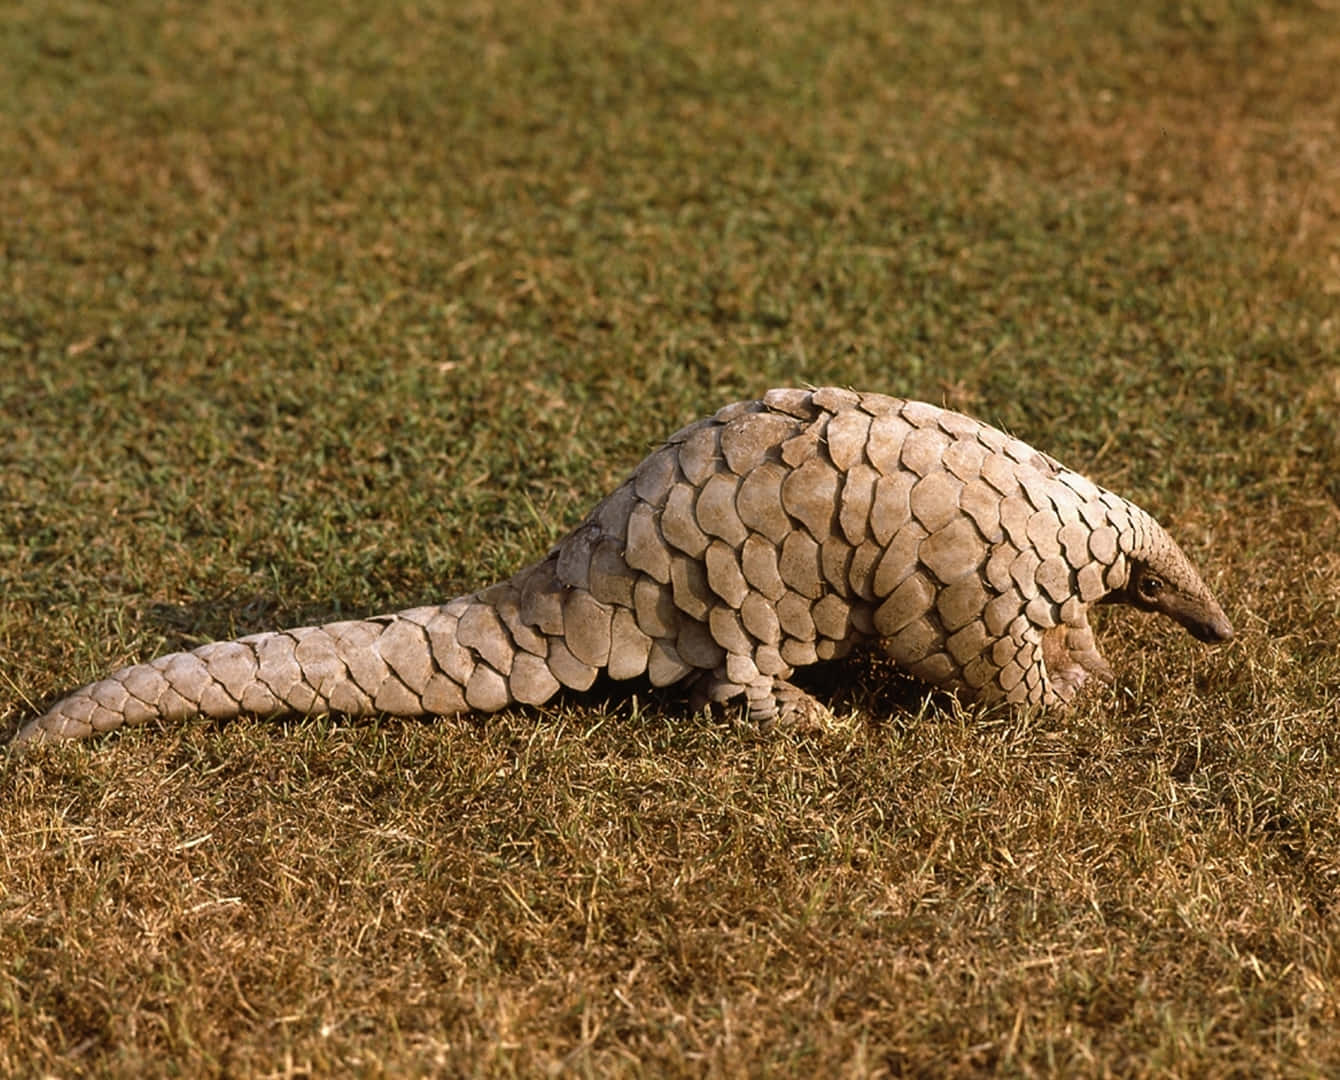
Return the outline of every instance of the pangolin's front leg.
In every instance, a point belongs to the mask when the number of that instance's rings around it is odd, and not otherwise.
[[[1091,675],[1108,684],[1114,679],[1111,668],[1097,649],[1092,631],[1085,620],[1081,625],[1060,625],[1044,631],[1042,652],[1051,687],[1060,702],[1070,702]]]

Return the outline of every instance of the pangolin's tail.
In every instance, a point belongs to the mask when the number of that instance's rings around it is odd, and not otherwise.
[[[562,632],[562,589],[556,584],[552,557],[500,584],[441,606],[420,607],[381,617],[256,634],[231,641],[213,643],[126,668],[74,692],[20,730],[15,743],[79,738],[153,720],[173,722],[196,716],[225,719],[244,714],[266,717],[334,712],[350,715],[446,715],[468,710],[492,712],[514,703],[541,704],[565,685],[579,690],[589,687],[608,656],[579,658],[568,647],[581,644],[544,631]]]

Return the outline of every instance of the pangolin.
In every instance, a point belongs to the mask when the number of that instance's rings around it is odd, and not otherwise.
[[[696,706],[744,699],[750,719],[763,727],[827,711],[787,681],[796,668],[844,655],[861,642],[876,641],[901,670],[968,699],[1050,706],[1069,701],[1089,676],[1112,679],[1086,617],[1093,603],[1117,601],[1170,616],[1203,642],[1224,642],[1234,635],[1228,619],[1183,552],[1151,515],[991,425],[931,404],[839,388],[771,390],[760,399],[732,404],[670,436],[541,561],[501,583],[448,602],[369,619],[261,633],[129,666],[68,696],[22,729],[15,741],[78,738],[145,721],[319,713],[439,715],[545,703],[563,687],[586,690],[602,670],[618,681],[645,676],[656,687],[683,684]]]

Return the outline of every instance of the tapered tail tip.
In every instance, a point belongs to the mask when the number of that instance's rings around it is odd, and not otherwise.
[[[17,749],[44,743],[52,743],[80,739],[92,734],[92,728],[86,724],[80,724],[68,718],[62,718],[59,723],[53,725],[48,717],[40,717],[23,726],[10,741],[9,747]]]

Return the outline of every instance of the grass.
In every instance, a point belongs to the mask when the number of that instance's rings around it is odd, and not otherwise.
[[[1340,1071],[1340,726],[1340,95],[1340,14],[1333,3],[874,5],[853,3],[631,4],[47,4],[18,0],[0,32],[0,735],[67,690],[126,662],[223,636],[442,600],[512,572],[544,551],[662,435],[723,403],[776,385],[837,383],[946,402],[994,421],[1135,500],[1168,523],[1223,599],[1240,637],[1216,652],[1132,612],[1105,612],[1099,634],[1121,681],[1062,715],[964,713],[866,656],[809,675],[840,718],[828,732],[752,741],[639,687],[607,686],[539,710],[445,721],[194,725],[0,761],[0,1073],[41,1075],[1033,1075],[1322,1076]]]

